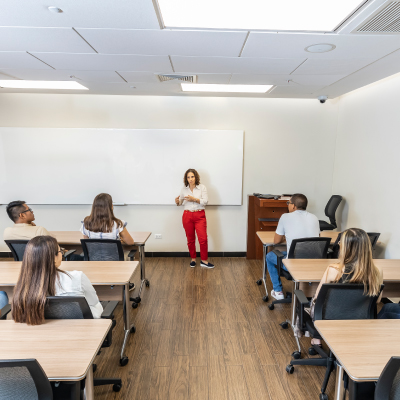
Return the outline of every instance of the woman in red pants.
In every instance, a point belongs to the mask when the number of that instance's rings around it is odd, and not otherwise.
[[[214,268],[214,265],[208,262],[207,220],[206,222],[205,207],[208,202],[207,188],[202,184],[200,184],[200,177],[198,173],[195,169],[189,169],[185,172],[184,179],[184,185],[179,196],[175,200],[177,206],[184,205],[184,211],[182,221],[186,233],[188,248],[192,259],[190,264],[191,268],[196,266],[196,257],[195,234],[196,232],[200,246],[200,255],[201,261],[200,266],[208,268]]]

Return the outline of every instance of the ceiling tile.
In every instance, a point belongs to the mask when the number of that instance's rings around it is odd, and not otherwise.
[[[273,89],[270,94],[271,97],[295,97],[302,96],[311,97],[318,91],[323,88],[320,86],[308,86],[293,85],[289,86],[278,86]],[[313,96],[316,97],[318,96]]]
[[[94,51],[72,28],[52,28],[0,27],[0,51],[25,51],[32,52],[36,51],[45,52],[63,52],[90,53]]]
[[[116,55],[94,54],[57,53],[45,53],[35,52],[34,55],[38,58],[58,69],[69,70],[89,70],[93,71],[98,70],[125,71],[150,71],[166,73],[172,72],[171,65],[168,56],[153,56],[131,55]]]
[[[191,71],[194,73],[229,73],[266,74],[275,74],[290,73],[300,65],[305,59],[280,59],[258,58],[242,58],[236,57],[232,58],[224,57],[195,57],[171,56],[172,63],[176,71]]]
[[[130,54],[153,55],[213,56],[219,56],[238,57],[248,32],[196,31],[152,30],[128,30],[106,29],[76,29],[99,53],[108,54]]]
[[[33,69],[51,69],[51,67],[42,62],[31,55],[25,52],[0,52],[0,69],[26,68]]]
[[[298,75],[307,75],[311,74],[324,75],[346,75],[350,74],[367,65],[375,61],[376,60],[370,59],[338,59],[326,60],[308,59],[301,65],[292,73],[293,76]]]
[[[54,5],[62,9],[63,13],[55,14],[50,12],[47,7],[54,4],[52,4],[44,0],[26,0],[10,1],[1,2],[0,26],[23,26],[46,27],[74,27],[97,28],[145,29],[158,29],[159,25],[152,1],[153,0],[117,0],[113,1],[109,0],[104,0],[100,2],[97,0],[58,0]]]
[[[242,53],[241,57],[260,57],[283,58],[294,58],[299,57],[322,60],[327,59],[378,58],[382,57],[400,48],[400,39],[399,35],[365,35],[349,34],[345,35],[333,34],[280,33],[256,32],[251,32]],[[311,45],[322,43],[334,44],[337,47],[332,51],[325,53],[310,53],[305,51],[305,48]]]
[[[336,81],[337,81],[347,75],[297,75],[295,76],[287,74],[285,75],[274,75],[256,74],[252,75],[244,74],[233,74],[230,83],[233,84],[262,84],[285,85],[293,85],[293,84],[317,86],[325,86],[331,84]],[[290,80],[292,82],[287,82]]]

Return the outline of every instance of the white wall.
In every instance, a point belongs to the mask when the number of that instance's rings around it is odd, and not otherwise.
[[[0,99],[0,126],[53,127],[135,128],[241,129],[245,131],[243,206],[208,206],[207,213],[210,251],[246,251],[247,195],[254,192],[282,193],[301,192],[309,197],[309,210],[322,218],[325,205],[331,194],[333,174],[334,153],[337,125],[337,100],[321,105],[316,100],[282,99],[178,97],[74,95],[22,94],[1,94]],[[181,223],[182,209],[172,206],[127,206],[116,209],[117,216],[128,221],[130,230],[144,230],[163,234],[162,241],[151,238],[146,249],[150,251],[186,251],[185,235]],[[81,221],[91,210],[86,206],[35,206],[36,222],[50,230],[78,230]],[[11,224],[6,215],[4,206],[0,206],[0,231]],[[29,179],[29,170],[22,178],[20,199],[24,200],[27,195],[23,189],[23,179]],[[181,182],[171,182],[179,193]],[[65,190],[75,190],[72,184]],[[7,248],[1,244],[0,251]],[[225,178],[229,180],[229,170]],[[62,152],[61,148],[53,152]]]
[[[339,101],[339,110],[338,127],[333,186],[333,192],[345,196],[346,202],[342,211],[340,224],[341,228],[359,227],[371,232],[382,232],[380,239],[382,245],[378,256],[388,258],[400,258],[400,187],[399,183],[400,161],[400,73],[393,76],[362,88],[341,97]]]

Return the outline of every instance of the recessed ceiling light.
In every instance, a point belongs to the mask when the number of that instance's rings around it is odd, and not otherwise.
[[[305,48],[305,51],[312,53],[322,53],[331,51],[335,49],[336,47],[335,45],[331,44],[317,44],[315,45],[311,45]]]
[[[220,29],[247,29],[289,31],[331,31],[361,4],[361,0],[284,0],[247,0],[245,4],[241,1],[223,0],[158,0],[160,10],[165,27],[170,28],[197,28]]]
[[[238,93],[266,93],[274,85],[247,85],[213,84],[193,84],[181,83],[182,91],[187,92],[215,92]]]
[[[6,88],[27,89],[50,89],[83,90],[90,90],[79,83],[75,81],[40,81],[18,80],[0,80],[0,87]]]
[[[48,9],[50,12],[55,13],[63,13],[63,10],[57,7],[53,6],[49,6]]]

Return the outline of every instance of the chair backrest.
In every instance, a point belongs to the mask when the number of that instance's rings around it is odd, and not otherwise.
[[[368,232],[367,233],[368,237],[369,236],[371,242],[371,246],[373,250],[380,236],[380,233]]]
[[[400,400],[400,357],[392,357],[388,362],[385,367],[380,376],[376,386],[374,400]]]
[[[289,248],[288,258],[307,259],[320,259],[327,258],[327,254],[331,239],[329,238],[317,237],[312,238],[307,238],[293,239],[290,249]]]
[[[84,253],[84,261],[124,261],[124,254],[121,242],[120,240],[100,239],[81,239],[82,248]]]
[[[85,297],[79,296],[48,296],[45,308],[45,319],[93,319],[92,313]]]
[[[50,383],[44,371],[36,359],[25,359],[21,360],[0,360],[0,400],[53,400],[53,395]]]
[[[325,214],[329,219],[332,225],[337,226],[335,214],[337,209],[341,202],[343,198],[342,196],[338,195],[332,195],[327,204],[325,208]]]
[[[368,319],[372,319],[376,318],[376,303],[379,296],[369,296],[364,293],[364,284],[347,284],[331,283],[329,284],[323,284],[317,298],[314,311],[314,320],[345,320]],[[381,285],[382,292],[384,285]]]
[[[5,242],[8,246],[14,258],[14,261],[22,261],[27,243],[28,243],[28,240],[5,240]]]

